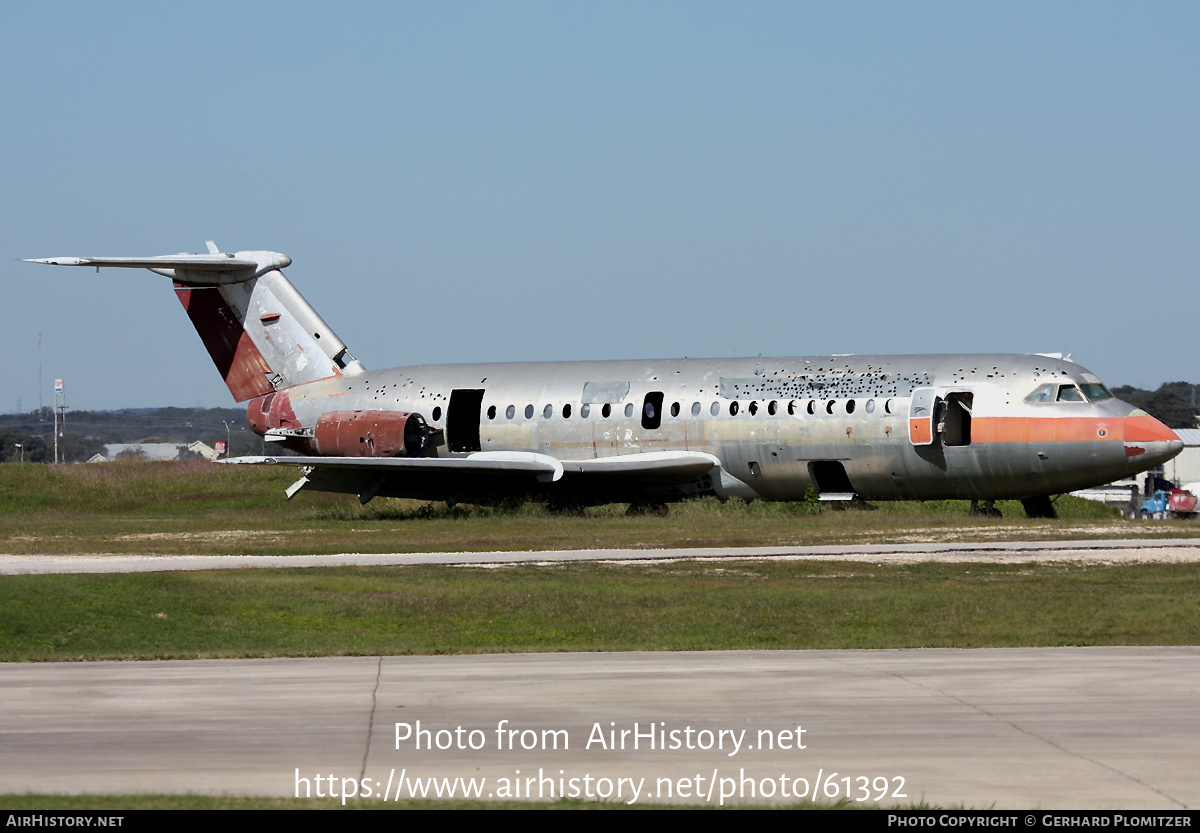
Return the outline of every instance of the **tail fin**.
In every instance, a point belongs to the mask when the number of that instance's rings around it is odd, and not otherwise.
[[[145,268],[175,280],[175,291],[235,399],[239,402],[306,382],[341,375],[359,374],[366,369],[348,351],[345,345],[280,271],[292,263],[285,254],[262,251],[222,253],[208,240],[209,253],[127,258],[47,258],[28,261],[56,265],[101,266]]]

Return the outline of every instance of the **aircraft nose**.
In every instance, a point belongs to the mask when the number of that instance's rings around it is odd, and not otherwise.
[[[1126,461],[1131,466],[1131,470],[1140,471],[1163,463],[1179,454],[1183,447],[1183,442],[1174,431],[1158,420],[1143,412],[1136,412],[1125,418],[1124,441]]]

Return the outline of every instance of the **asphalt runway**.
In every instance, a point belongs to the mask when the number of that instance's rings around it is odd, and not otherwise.
[[[625,801],[747,802],[792,800],[798,794],[869,799],[866,804],[916,803],[983,808],[1181,809],[1199,807],[1200,647],[645,653],[13,664],[0,665],[0,792],[179,792],[316,796],[376,803],[384,790],[391,797],[475,783],[481,796],[556,797],[564,791]]]

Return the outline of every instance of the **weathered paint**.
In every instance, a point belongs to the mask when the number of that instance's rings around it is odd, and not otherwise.
[[[855,356],[415,366],[368,372],[280,272],[291,260],[272,251],[207,255],[114,259],[45,259],[46,264],[143,266],[177,280],[179,296],[236,399],[250,398],[247,417],[254,431],[315,456],[305,462],[314,468],[301,486],[339,491],[451,500],[484,500],[516,494],[589,502],[673,499],[696,493],[796,500],[814,485],[814,471],[835,492],[849,487],[861,498],[1033,498],[1099,484],[1144,470],[1177,454],[1183,444],[1166,426],[1116,398],[1085,400],[1072,386],[1100,385],[1097,377],[1073,362],[1037,355]],[[400,448],[413,453],[405,435],[416,418],[428,423],[426,458],[393,458]],[[1030,395],[1047,384],[1069,401]],[[460,436],[452,452],[444,437],[450,424]]]
[[[338,411],[322,414],[316,422],[308,453],[325,456],[370,457],[395,457],[420,456],[426,445],[426,423],[419,414],[377,410],[373,411]]]
[[[798,499],[812,483],[807,463],[824,460],[841,461],[856,492],[863,498],[1029,497],[1119,478],[1173,454],[1179,442],[1166,427],[1121,401],[1026,404],[1022,399],[1048,376],[1065,382],[1087,372],[1073,363],[1033,356],[918,357],[845,358],[856,371],[859,362],[911,378],[921,366],[920,381],[941,396],[946,389],[973,393],[970,444],[945,446],[931,418],[929,446],[913,446],[906,424],[912,399],[899,395],[883,373],[874,389],[858,373],[860,397],[817,400],[729,400],[711,380],[714,365],[750,375],[758,361],[777,364],[775,384],[785,384],[788,365],[805,367],[821,360],[815,358],[463,365],[398,368],[322,382],[322,395],[310,395],[306,385],[290,391],[301,423],[312,424],[327,407],[346,405],[421,413],[433,428],[445,428],[449,392],[485,381],[479,434],[483,450],[537,452],[566,461],[672,450],[709,452],[721,460],[723,471],[743,481],[756,495],[774,499]],[[623,377],[629,381],[628,395],[604,417],[600,405],[583,402],[586,382]],[[645,429],[639,414],[647,392],[665,393],[660,428]],[[997,373],[968,387],[959,378],[962,365],[987,363]],[[1126,440],[1131,434],[1149,438],[1136,458],[1126,457]],[[632,416],[625,417],[625,405],[633,405]],[[449,455],[444,445],[434,452]]]
[[[210,355],[237,402],[270,392],[274,389],[269,382],[270,368],[243,325],[217,288],[193,288],[176,284],[175,291]]]

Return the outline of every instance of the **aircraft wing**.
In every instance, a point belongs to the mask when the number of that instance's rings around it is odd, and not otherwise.
[[[364,503],[376,496],[404,497],[432,500],[450,499],[465,502],[487,502],[489,498],[518,494],[568,494],[574,491],[586,491],[594,485],[610,488],[613,483],[628,483],[632,488],[676,485],[693,481],[721,465],[718,458],[708,453],[679,451],[651,452],[582,460],[562,460],[535,452],[480,452],[456,458],[279,457],[255,459],[262,462],[303,466],[306,474],[286,491],[289,498],[305,488],[354,494]]]
[[[593,477],[615,477],[625,479],[631,478],[650,483],[672,484],[686,482],[701,476],[720,464],[720,460],[712,454],[700,452],[676,451],[661,451],[579,460],[563,460],[561,464],[566,474]]]

